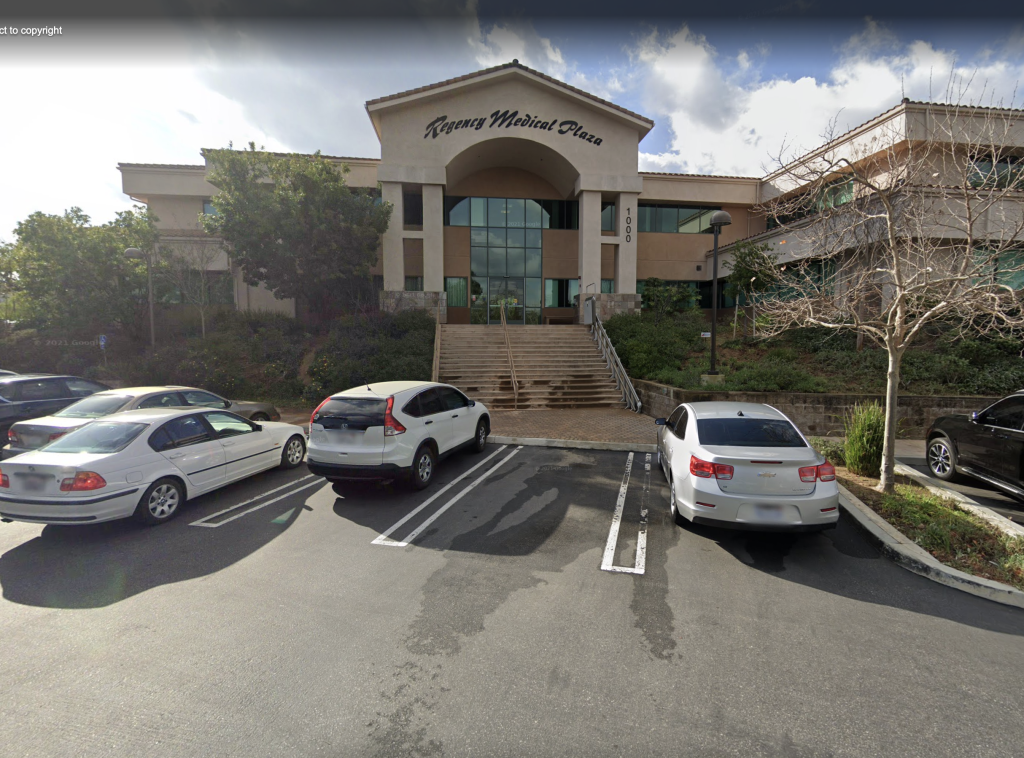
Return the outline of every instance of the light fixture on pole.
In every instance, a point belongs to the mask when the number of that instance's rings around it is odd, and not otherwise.
[[[716,367],[716,341],[718,306],[718,240],[721,227],[731,224],[731,217],[729,213],[720,210],[713,213],[710,220],[714,238],[712,282],[712,301],[711,347],[709,375],[713,376],[718,374]]]
[[[145,252],[138,248],[132,247],[125,250],[125,257],[132,260],[145,260],[147,265],[148,298],[149,312],[150,340],[151,347],[155,347],[154,303],[153,292],[152,267],[152,254]]]

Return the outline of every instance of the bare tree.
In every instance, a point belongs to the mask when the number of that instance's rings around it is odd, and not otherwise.
[[[888,357],[885,404],[885,432],[880,489],[892,492],[899,378],[904,353],[928,325],[976,333],[1007,333],[1024,327],[1024,253],[1024,164],[1015,157],[1024,154],[1024,114],[1009,109],[956,104],[913,103],[905,99],[901,105],[850,133],[835,138],[833,124],[824,147],[793,162],[775,155],[776,170],[766,179],[776,196],[762,202],[763,211],[785,232],[779,262],[783,279],[774,292],[760,298],[760,312],[768,320],[767,335],[777,334],[795,325],[854,331],[886,350]]]
[[[208,314],[214,303],[212,288],[215,277],[224,276],[223,272],[216,269],[216,265],[224,258],[225,254],[219,242],[215,240],[193,240],[164,243],[160,249],[160,276],[179,291],[184,302],[195,308],[200,318],[202,338],[206,338],[206,323]]]

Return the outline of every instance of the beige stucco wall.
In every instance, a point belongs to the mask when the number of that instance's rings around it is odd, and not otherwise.
[[[479,171],[446,188],[446,194],[451,196],[528,198],[538,200],[563,198],[551,184],[539,176],[523,169],[508,167],[495,167]]]

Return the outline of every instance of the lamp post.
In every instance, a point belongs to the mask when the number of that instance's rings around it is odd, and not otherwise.
[[[714,234],[712,295],[713,299],[712,309],[711,340],[711,347],[709,375],[717,375],[716,364],[716,346],[718,299],[718,239],[721,227],[732,223],[730,214],[724,211],[717,211],[712,214],[710,222]]]
[[[152,264],[152,254],[145,252],[138,248],[132,247],[125,250],[125,254],[126,258],[134,260],[145,260],[147,265],[148,298],[149,312],[150,340],[151,348],[155,348],[154,302],[153,293]]]

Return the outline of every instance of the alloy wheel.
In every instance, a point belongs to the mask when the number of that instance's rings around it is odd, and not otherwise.
[[[477,440],[478,446],[482,448],[485,446],[486,442],[487,435],[487,431],[486,427],[482,423],[478,427]]]
[[[304,453],[303,444],[299,439],[292,439],[288,444],[286,450],[286,457],[289,464],[294,466],[301,462]]]
[[[417,474],[421,482],[425,482],[430,479],[432,472],[432,459],[429,453],[425,453],[420,457],[417,469]]]
[[[676,518],[677,512],[676,503],[675,488],[674,479],[670,486],[670,508],[672,516]]]
[[[179,494],[177,488],[170,484],[163,484],[153,490],[148,501],[147,506],[148,510],[153,517],[162,520],[170,517],[177,509],[179,502]]]
[[[937,440],[929,446],[927,455],[929,467],[934,473],[940,476],[945,476],[949,474],[952,468],[952,462],[950,450],[944,440]]]

